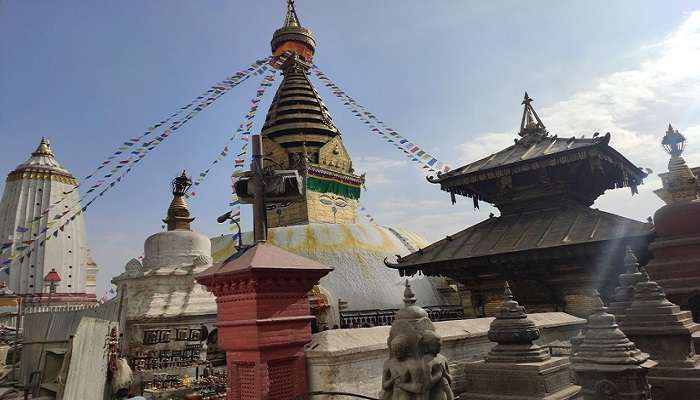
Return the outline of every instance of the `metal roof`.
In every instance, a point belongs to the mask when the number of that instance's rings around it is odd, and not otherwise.
[[[536,249],[545,249],[561,246],[567,246],[618,239],[634,236],[643,236],[650,233],[651,228],[648,224],[587,207],[571,207],[558,209],[541,210],[491,218],[432,244],[426,248],[399,259],[397,264],[391,266],[396,268],[413,267],[423,268],[436,263],[469,259],[492,255],[517,252]]]

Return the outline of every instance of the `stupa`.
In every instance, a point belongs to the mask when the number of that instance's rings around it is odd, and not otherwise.
[[[387,257],[416,251],[429,244],[414,233],[403,229],[358,223],[358,203],[365,178],[354,170],[352,160],[342,140],[341,133],[309,78],[316,43],[313,33],[301,25],[293,1],[288,1],[284,25],[274,33],[271,44],[273,55],[291,54],[280,67],[284,76],[270,107],[261,133],[263,140],[264,168],[298,170],[306,183],[303,201],[271,206],[267,209],[268,243],[335,268],[313,289],[321,308],[315,307],[320,327],[342,326],[351,328],[358,321],[368,325],[387,324],[401,305],[399,301],[404,282],[397,273],[385,267],[382,261]],[[439,320],[442,306],[451,302],[458,305],[459,300],[443,279],[430,279],[422,277],[412,281],[412,288],[425,306],[435,306],[431,318]],[[236,243],[229,237],[212,238],[214,262],[224,261],[234,253]],[[455,307],[451,307],[449,315],[454,315]]]
[[[144,256],[142,261],[134,258],[126,264],[124,273],[111,280],[117,287],[116,301],[121,301],[125,323],[124,336],[125,354],[134,372],[135,378],[133,384],[140,392],[145,390],[165,397],[168,389],[157,379],[164,373],[181,378],[186,375],[192,377],[202,368],[213,363],[223,365],[224,361],[223,353],[216,354],[216,335],[209,335],[215,330],[216,308],[215,297],[194,280],[194,276],[212,266],[211,245],[208,237],[191,229],[192,218],[185,200],[185,195],[192,182],[184,172],[172,181],[173,198],[163,222],[167,224],[167,230],[153,234],[144,242]]]
[[[614,399],[635,400],[649,400],[651,391],[647,378],[648,370],[656,364],[649,360],[649,355],[639,350],[635,345],[619,328],[614,315],[607,313],[599,294],[596,290],[593,295],[594,302],[594,311],[588,318],[588,322],[571,358],[572,368],[575,373],[576,383],[582,387],[582,400],[610,400]]]
[[[559,400],[579,398],[580,387],[572,384],[570,380],[571,373],[569,360],[565,357],[552,357],[547,350],[533,343],[540,337],[540,331],[528,317],[524,309],[514,298],[508,283],[506,281],[503,302],[488,332],[489,340],[498,343],[487,355],[484,361],[467,364],[465,376],[467,392],[460,395],[461,399],[493,400],[511,398]]]
[[[691,169],[682,156],[686,143],[686,138],[669,124],[668,129],[662,140],[662,144],[671,157],[668,166],[668,171],[659,175],[664,186],[655,192],[666,204],[654,213],[656,237],[648,247],[654,257],[646,267],[650,276],[663,287],[668,299],[682,308],[692,311],[695,322],[700,322],[700,271],[697,267],[700,261],[700,182],[698,178],[699,168]]]
[[[620,274],[618,278],[620,285],[614,289],[614,301],[610,303],[608,310],[615,315],[617,321],[621,323],[625,317],[627,309],[632,303],[635,285],[643,279],[643,275],[639,270],[639,265],[638,260],[631,248],[627,247],[624,263],[626,269],[625,273]]]
[[[700,331],[700,325],[693,322],[690,311],[681,311],[680,307],[668,301],[664,292],[658,283],[650,280],[646,271],[642,271],[642,279],[635,285],[633,300],[620,327],[630,339],[643,351],[648,353],[658,364],[649,371],[649,382],[652,387],[652,398],[657,399],[695,399],[700,389],[700,355],[696,354],[693,337],[694,333]]]
[[[0,207],[0,232],[3,260],[11,260],[11,264],[0,275],[0,279],[5,280],[12,291],[24,297],[27,305],[47,303],[50,294],[44,279],[53,268],[60,279],[54,282],[54,291],[51,295],[51,304],[95,302],[95,275],[98,267],[89,257],[84,218],[79,201],[78,183],[75,177],[56,160],[48,139],[42,138],[38,146],[29,159],[8,174]],[[57,217],[69,211],[71,216],[69,222],[58,231]]]

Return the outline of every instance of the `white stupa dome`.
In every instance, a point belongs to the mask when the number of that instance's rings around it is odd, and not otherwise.
[[[338,319],[337,300],[347,302],[347,311],[399,309],[402,305],[405,281],[396,270],[387,267],[384,263],[384,259],[398,254],[405,255],[420,248],[426,247],[428,243],[417,234],[401,229],[368,224],[313,224],[272,228],[268,229],[268,241],[273,244],[286,250],[320,262],[335,269],[321,280],[319,284],[329,298],[328,302],[333,309],[334,319]],[[445,305],[449,303],[437,289],[446,285],[442,278],[430,278],[421,276],[409,279],[418,303],[423,306]],[[223,261],[235,252],[235,243],[230,236],[212,237],[212,254],[215,263]]]
[[[188,230],[173,230],[156,233],[147,238],[144,245],[144,255],[143,266],[145,270],[166,267],[170,268],[175,267],[189,266],[193,265],[198,257],[205,257],[209,258],[211,254],[211,243],[207,236],[197,232]]]

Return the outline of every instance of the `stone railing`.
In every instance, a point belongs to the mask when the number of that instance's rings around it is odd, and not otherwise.
[[[308,387],[309,391],[329,391],[356,393],[377,398],[381,384],[382,364],[388,359],[387,342],[390,326],[379,326],[365,329],[339,329],[324,331],[313,335],[311,343],[307,346],[306,355]],[[442,338],[442,354],[448,358],[453,378],[453,389],[456,394],[464,392],[464,367],[465,363],[481,360],[495,343],[490,342],[487,337],[489,326],[493,318],[477,318],[435,322],[436,331]],[[542,332],[537,344],[545,346],[551,344],[555,347],[564,347],[563,342],[576,335],[584,324],[585,320],[560,312],[528,314]]]
[[[39,305],[28,305],[25,307],[23,312],[26,314],[31,314],[45,312],[56,312],[77,311],[99,307],[99,303],[79,303],[77,304],[65,304],[47,305],[43,304]]]
[[[340,314],[341,328],[356,328],[382,326],[387,326],[392,324],[396,313],[398,309],[380,309],[375,310],[343,311]],[[432,321],[436,322],[440,321],[455,320],[464,318],[464,312],[462,306],[458,305],[445,305],[443,306],[428,306],[424,307]]]

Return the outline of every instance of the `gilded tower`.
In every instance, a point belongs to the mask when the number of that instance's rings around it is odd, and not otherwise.
[[[271,43],[273,56],[278,58],[284,54],[289,55],[280,67],[284,78],[276,93],[269,110],[262,130],[265,167],[280,169],[298,169],[306,183],[305,200],[296,203],[276,205],[268,209],[268,226],[272,227],[316,223],[357,223],[358,200],[365,176],[355,175],[350,156],[342,141],[341,135],[325,105],[310,80],[308,75],[315,49],[315,40],[312,32],[300,25],[294,6],[294,1],[289,0],[283,27],[275,31]]]

